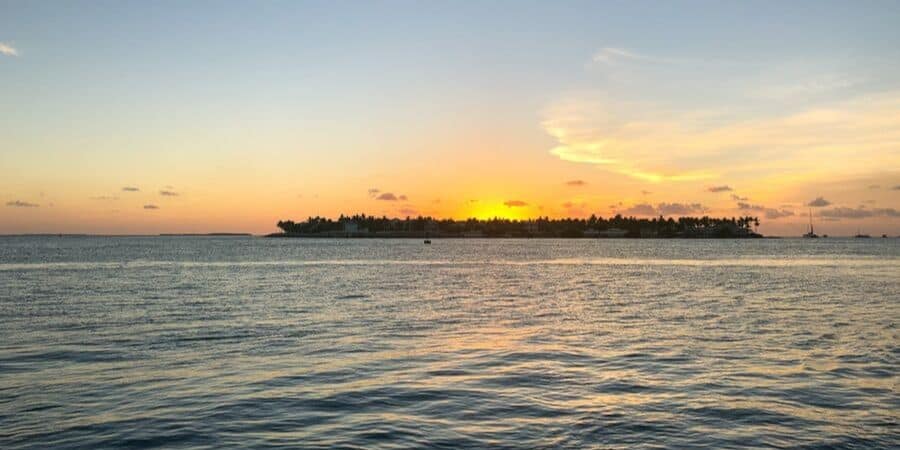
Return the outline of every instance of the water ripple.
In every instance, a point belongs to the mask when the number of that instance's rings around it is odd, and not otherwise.
[[[436,241],[426,249],[417,241],[326,241],[109,238],[46,240],[0,238],[0,445],[2,449],[441,448],[897,448],[900,444],[898,379],[900,299],[900,245],[890,240],[817,242],[787,241]]]

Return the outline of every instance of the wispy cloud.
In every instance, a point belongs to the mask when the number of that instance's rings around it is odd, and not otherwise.
[[[398,210],[401,215],[411,216],[414,216],[418,214],[418,212],[416,209],[408,207],[405,207]]]
[[[657,205],[657,211],[662,215],[680,215],[701,213],[709,210],[702,205],[698,203],[685,204],[679,203],[661,203]]]
[[[110,201],[119,200],[119,197],[113,196],[108,196],[102,195],[104,196],[98,196],[90,197],[91,200],[104,201]]]
[[[821,210],[819,214],[823,217],[832,218],[843,218],[856,219],[874,217],[900,217],[900,211],[893,208],[876,208],[870,209],[862,208],[836,207],[834,208]]]
[[[687,170],[669,167],[673,151],[660,152],[659,143],[667,141],[655,127],[659,124],[624,119],[625,115],[613,114],[613,110],[622,111],[626,109],[607,105],[602,101],[589,100],[579,97],[555,105],[546,111],[542,126],[549,135],[556,139],[558,145],[550,150],[551,154],[567,161],[603,166],[613,171],[649,182],[694,180],[715,177],[712,173],[702,170]]]
[[[722,192],[732,191],[733,190],[730,186],[726,185],[723,185],[719,186],[711,186],[707,188],[707,191],[715,193]]]
[[[655,216],[657,212],[655,208],[652,205],[644,203],[634,205],[618,212],[625,215],[648,216]]]
[[[158,193],[162,196],[167,196],[172,197],[179,196],[179,193],[173,191],[167,190],[162,190]]]
[[[156,210],[160,208],[156,205],[152,204],[147,204],[143,206],[143,209],[148,210]]]
[[[760,210],[760,211],[765,209],[766,208],[761,205],[757,205],[751,204],[744,202],[738,202],[737,204],[737,208],[743,210]]]
[[[127,186],[122,188],[122,191],[127,192],[137,192],[140,190],[138,187],[128,186]]]
[[[777,219],[795,215],[792,210],[771,208],[761,205],[751,204],[743,202],[737,202],[737,208],[743,211],[753,211],[764,212],[766,219]]]
[[[625,215],[644,216],[655,216],[659,215],[668,216],[680,216],[701,213],[708,211],[708,208],[698,203],[667,203],[663,202],[654,206],[648,203],[642,203],[634,205],[618,212]]]
[[[408,196],[401,194],[395,194],[391,192],[382,192],[378,189],[374,188],[368,189],[368,195],[372,198],[382,201],[408,201]]]
[[[644,54],[628,49],[616,47],[603,47],[593,54],[591,59],[594,64],[613,65],[628,62],[667,63],[678,63],[678,59],[660,57]]]
[[[736,194],[732,194],[731,196],[732,200],[739,201],[746,201],[750,199],[747,197],[743,197]]]
[[[604,47],[597,51],[592,57],[592,61],[596,63],[611,64],[623,60],[636,60],[643,59],[643,56],[631,51],[625,49],[612,47]]]
[[[522,207],[527,206],[527,203],[523,201],[519,200],[508,200],[504,202],[504,205],[508,207]]]
[[[859,98],[811,107],[803,106],[788,114],[753,117],[716,116],[712,118],[702,111],[681,111],[654,104],[621,102],[601,93],[577,92],[545,109],[541,126],[557,143],[549,152],[565,161],[601,166],[610,171],[651,182],[704,180],[749,173],[763,173],[775,169],[783,173],[790,170],[792,180],[807,175],[827,173],[872,172],[896,164],[896,142],[900,142],[900,90],[873,98]]]
[[[866,81],[861,78],[848,76],[840,74],[823,74],[815,76],[802,78],[796,78],[796,81],[783,84],[767,85],[757,89],[750,94],[758,97],[771,100],[781,100],[792,99],[798,97],[811,96],[851,88]]]
[[[6,206],[10,207],[33,208],[38,207],[41,205],[37,204],[19,200],[14,200],[16,201],[10,201],[6,203]]]
[[[785,217],[793,216],[795,214],[793,211],[784,209],[767,208],[765,211],[765,217],[772,220],[779,219]]]
[[[19,51],[9,43],[0,42],[0,54],[7,56],[14,57],[19,56]]]
[[[811,201],[806,204],[806,206],[813,207],[825,207],[831,205],[831,202],[827,200],[820,196]]]
[[[583,180],[577,179],[575,180],[570,180],[566,182],[566,186],[578,187],[587,185],[587,182]]]
[[[900,185],[896,185],[891,188],[893,190],[900,190]]]

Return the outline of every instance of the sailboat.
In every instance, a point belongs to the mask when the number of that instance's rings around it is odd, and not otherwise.
[[[871,236],[867,234],[861,234],[861,233],[858,227],[857,234],[853,237],[858,238],[871,238]]]
[[[811,209],[809,212],[809,231],[802,236],[804,238],[818,238],[819,236],[814,233],[814,230],[812,220]]]

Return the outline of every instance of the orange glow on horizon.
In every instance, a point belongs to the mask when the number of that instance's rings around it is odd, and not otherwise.
[[[528,205],[520,206],[508,206],[500,202],[490,201],[492,202],[471,202],[465,213],[465,218],[475,218],[481,220],[497,218],[513,220],[525,220],[534,216],[528,213],[533,209]]]

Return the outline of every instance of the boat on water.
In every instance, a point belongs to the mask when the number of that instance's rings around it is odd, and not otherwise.
[[[871,238],[871,236],[867,234],[862,234],[858,228],[857,234],[853,237],[858,238]]]
[[[809,216],[809,231],[802,236],[804,238],[818,238],[819,236],[815,234],[813,225],[812,220],[811,210],[810,209]]]

